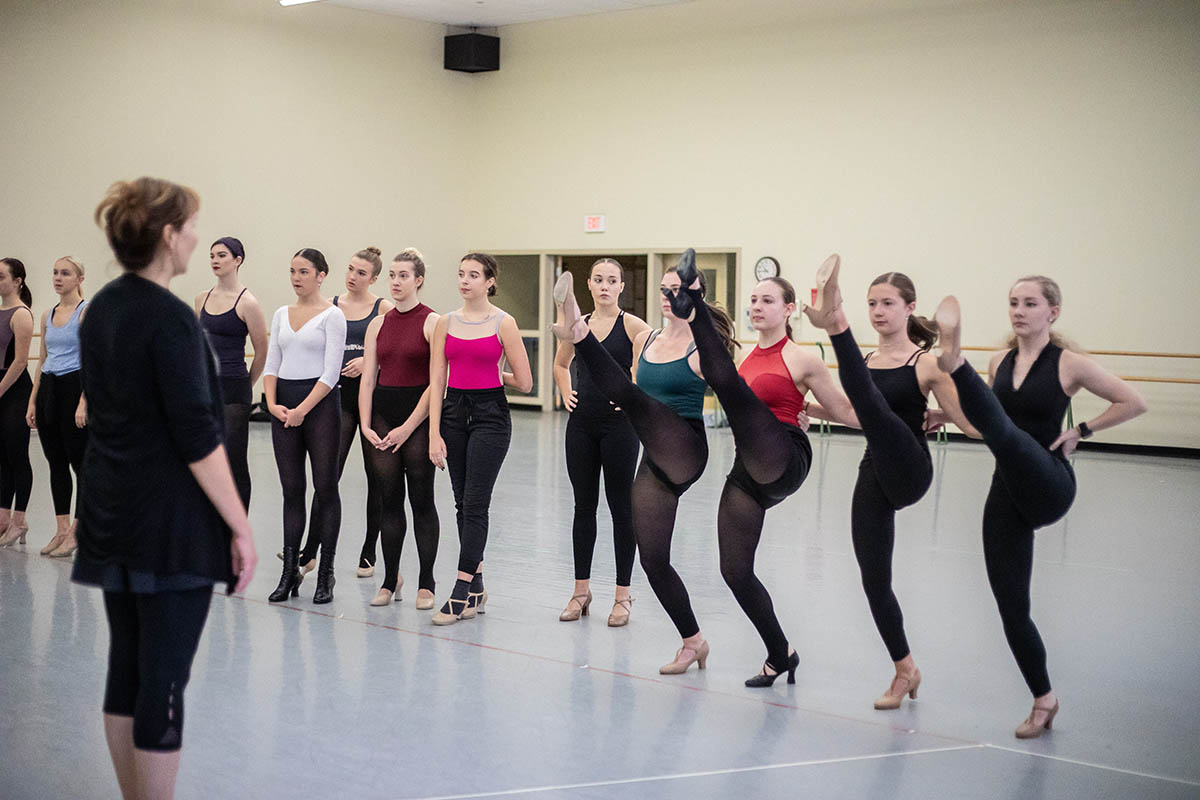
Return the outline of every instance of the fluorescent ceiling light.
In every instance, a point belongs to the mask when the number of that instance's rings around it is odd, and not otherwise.
[[[280,6],[290,6],[314,2],[318,2],[320,0],[279,0]]]

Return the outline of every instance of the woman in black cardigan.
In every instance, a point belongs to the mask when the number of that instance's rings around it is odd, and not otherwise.
[[[213,359],[193,311],[169,291],[170,279],[184,272],[197,240],[195,225],[198,198],[193,190],[161,180],[142,178],[113,185],[95,215],[125,273],[105,286],[92,301],[80,330],[82,385],[89,402],[90,440],[82,466],[77,531],[79,547],[72,579],[103,588],[111,639],[104,709],[105,732],[121,791],[126,798],[171,797],[179,764],[183,715],[182,695],[208,612],[214,582],[225,581],[234,592],[245,589],[257,564],[250,527],[233,479],[223,442],[223,407]]]

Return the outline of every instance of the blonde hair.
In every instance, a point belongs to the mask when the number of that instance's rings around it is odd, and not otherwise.
[[[64,261],[72,265],[76,272],[79,278],[83,278],[85,274],[85,269],[83,263],[78,258],[68,255],[56,259],[55,263],[62,261]]]
[[[1062,292],[1057,282],[1047,276],[1037,275],[1028,275],[1020,278],[1011,285],[1015,287],[1018,283],[1029,282],[1038,284],[1042,295],[1050,306],[1062,308]],[[1082,352],[1080,348],[1073,342],[1052,329],[1050,333],[1050,342],[1063,349]],[[1016,347],[1018,342],[1017,338],[1013,333],[1006,342],[1009,348]]]
[[[382,270],[381,250],[377,247],[371,246],[357,252],[354,256],[370,263],[373,268],[373,277],[378,277]]]

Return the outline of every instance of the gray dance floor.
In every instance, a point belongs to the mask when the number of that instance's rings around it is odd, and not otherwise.
[[[357,451],[343,481],[344,514],[335,601],[312,606],[312,577],[294,602],[272,607],[265,599],[278,580],[281,504],[267,426],[252,426],[253,518],[261,565],[246,597],[216,596],[187,691],[185,747],[177,795],[186,798],[340,797],[753,798],[765,797],[962,798],[1200,798],[1200,537],[1200,461],[1078,454],[1079,497],[1066,520],[1037,534],[1033,612],[1048,646],[1050,674],[1063,705],[1052,733],[1024,744],[1011,735],[1031,702],[1005,641],[983,571],[979,518],[993,462],[981,445],[936,446],[936,484],[922,503],[899,514],[894,581],[923,680],[919,699],[894,712],[874,712],[870,702],[887,687],[893,670],[863,597],[849,536],[849,500],[863,441],[855,436],[814,437],[815,467],[801,491],[768,514],[757,565],[801,660],[797,685],[751,690],[741,685],[765,656],[760,641],[719,577],[714,527],[717,494],[733,453],[728,430],[710,431],[710,469],[682,501],[673,556],[712,649],[708,670],[672,677],[656,673],[679,645],[676,633],[637,569],[632,624],[621,630],[604,625],[611,600],[612,548],[604,509],[593,577],[596,615],[577,624],[556,621],[572,587],[571,496],[562,450],[565,415],[514,412],[514,441],[494,497],[486,576],[491,599],[486,616],[440,629],[414,608],[417,554],[409,541],[401,569],[409,584],[399,605],[369,608],[379,581],[353,575],[364,526],[364,481]],[[107,639],[100,593],[69,583],[70,565],[36,555],[53,530],[44,462],[34,442],[35,484],[29,544],[0,551],[0,796],[7,798],[116,798],[100,717]],[[457,549],[449,481],[437,478],[443,534],[438,571],[441,599],[452,584]]]

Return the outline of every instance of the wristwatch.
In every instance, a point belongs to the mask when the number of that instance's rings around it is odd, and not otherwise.
[[[1093,435],[1093,431],[1089,427],[1086,422],[1080,422],[1077,426],[1080,433],[1080,438],[1085,439],[1089,438]]]

